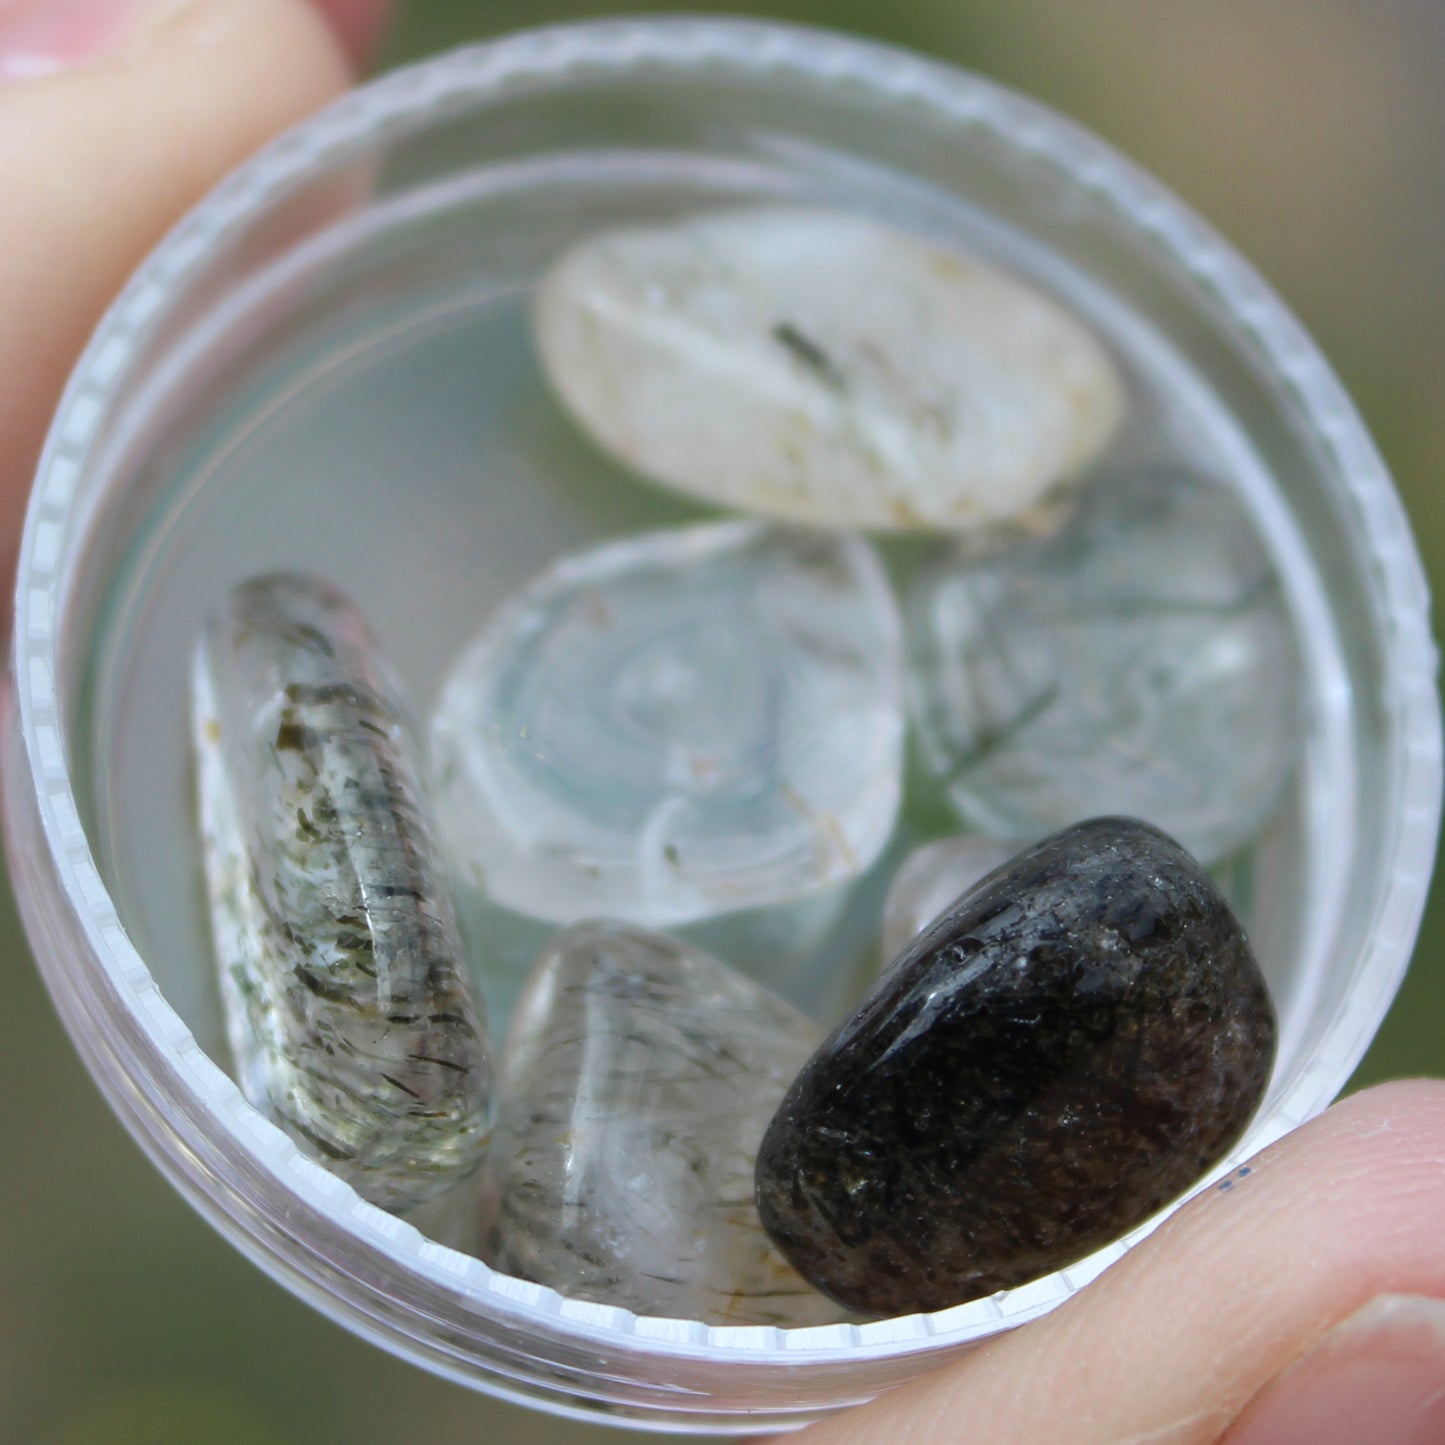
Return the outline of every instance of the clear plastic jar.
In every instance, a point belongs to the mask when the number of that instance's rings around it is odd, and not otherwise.
[[[638,1317],[502,1276],[363,1202],[250,1108],[223,1069],[189,815],[184,680],[195,627],[222,588],[261,567],[310,565],[351,586],[416,696],[426,700],[486,606],[565,547],[657,517],[664,502],[616,481],[548,411],[525,334],[527,292],[561,248],[598,227],[733,201],[781,198],[860,208],[996,257],[1061,295],[1108,338],[1137,385],[1228,467],[1277,560],[1305,653],[1308,725],[1294,794],[1254,851],[1252,928],[1282,1016],[1281,1054],[1265,1106],[1218,1174],[1327,1105],[1361,1057],[1405,970],[1431,871],[1438,813],[1440,738],[1424,577],[1397,497],[1351,406],[1308,338],[1248,267],[1160,186],[1066,120],[982,80],[871,44],[768,24],[682,19],[561,26],[462,52],[381,79],[279,140],[205,200],[147,261],[99,328],[68,389],[44,454],[23,542],[4,750],[6,826],[16,887],[41,967],[75,1043],[118,1114],[186,1197],[258,1265],[361,1335],[456,1381],[556,1412],[681,1430],[745,1432],[794,1426],[932,1367],[948,1354],[1054,1308],[1153,1226],[1033,1285],[928,1316],[792,1331]]]

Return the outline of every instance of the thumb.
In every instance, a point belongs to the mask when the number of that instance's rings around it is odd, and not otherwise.
[[[348,72],[332,30],[303,0],[0,0],[0,484],[0,595],[7,591],[24,505],[44,433],[68,370],[97,319],[126,277],[156,240],[214,181],[277,130],[321,105],[345,87]]]
[[[866,1445],[901,1439],[913,1445],[1146,1445],[1211,1445],[1227,1431],[1228,1445],[1363,1445],[1419,1445],[1440,1440],[1445,1384],[1445,1328],[1435,1327],[1445,1293],[1445,1259],[1438,1242],[1445,1211],[1445,1081],[1388,1085],[1353,1096],[1274,1145],[1229,1179],[1189,1202],[1133,1251],[1053,1314],[991,1342],[936,1373],[788,1439],[790,1445]]]

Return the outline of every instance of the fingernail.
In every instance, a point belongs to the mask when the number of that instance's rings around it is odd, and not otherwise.
[[[0,83],[40,79],[101,58],[120,44],[132,27],[139,12],[151,7],[147,0],[17,0],[0,0]]]
[[[1256,1397],[1220,1445],[1431,1445],[1445,1441],[1445,1301],[1403,1296],[1381,1296],[1342,1323]]]

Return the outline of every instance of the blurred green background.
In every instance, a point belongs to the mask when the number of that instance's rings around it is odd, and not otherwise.
[[[1069,112],[1157,173],[1255,261],[1317,337],[1356,397],[1399,480],[1431,572],[1445,576],[1445,503],[1436,480],[1445,459],[1445,58],[1445,7],[1436,0],[908,0],[782,0],[765,10],[714,2],[712,8],[832,25],[904,44],[995,77]],[[440,1383],[366,1346],[294,1301],[224,1245],[159,1179],[107,1112],[55,1021],[8,903],[0,911],[8,1034],[0,1055],[0,1145],[5,1165],[0,1211],[0,1441],[34,1445],[288,1445],[423,1438],[428,1444],[617,1441],[615,1432],[547,1420]],[[1444,897],[1437,886],[1411,977],[1355,1083],[1445,1070]],[[404,7],[384,63],[401,63],[458,43],[541,22],[670,6],[573,0],[416,0]]]

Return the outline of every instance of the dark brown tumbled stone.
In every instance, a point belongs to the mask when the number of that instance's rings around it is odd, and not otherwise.
[[[824,1293],[861,1312],[891,1314],[944,1308],[1037,1278],[1085,1256],[1145,1219],[1200,1178],[1238,1139],[1262,1097],[1275,1053],[1273,1006],[1240,924],[1210,879],[1178,844],[1148,825],[1124,817],[1083,822],[1048,838],[987,878],[914,941],[854,1014],[824,1043],[792,1086],[767,1131],[757,1163],[757,1202],[764,1225],[793,1265]]]

